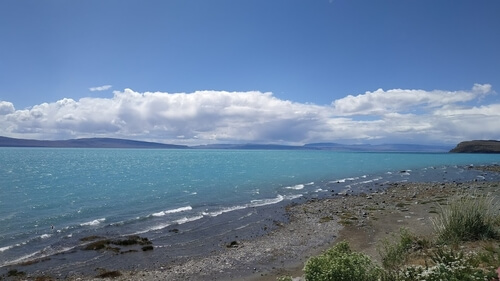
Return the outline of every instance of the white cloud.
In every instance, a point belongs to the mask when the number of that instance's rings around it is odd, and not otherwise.
[[[439,107],[457,103],[467,102],[491,93],[491,85],[488,84],[482,85],[476,83],[471,91],[445,91],[437,90],[431,91],[395,89],[386,91],[379,89],[374,92],[367,92],[361,95],[355,96],[350,95],[342,99],[336,100],[332,104],[337,114],[346,116],[353,115],[379,115],[392,112],[409,111],[413,110],[417,107],[427,109]]]
[[[500,139],[500,104],[491,104],[467,106],[466,102],[477,101],[487,94],[492,94],[491,85],[476,85],[469,91],[433,91],[396,89],[387,91],[379,90],[356,96],[350,96],[334,101],[331,106],[297,103],[276,98],[270,93],[252,92],[199,91],[191,93],[136,92],[130,89],[115,92],[112,98],[84,98],[79,100],[63,99],[53,103],[43,103],[24,110],[15,110],[12,103],[0,101],[0,135],[19,137],[61,139],[65,138],[98,136],[107,137],[120,137],[174,143],[196,144],[242,142],[283,143],[300,143],[343,140],[422,143],[433,142],[455,143],[462,140],[483,138]]]
[[[92,87],[88,89],[93,92],[96,91],[104,91],[109,89],[112,88],[112,85],[102,85],[104,86]]]
[[[4,115],[12,113],[15,111],[14,105],[10,102],[2,101],[0,101],[0,115]]]

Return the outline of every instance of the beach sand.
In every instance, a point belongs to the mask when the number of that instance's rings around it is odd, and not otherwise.
[[[292,204],[286,208],[291,221],[284,224],[280,223],[278,228],[265,235],[249,240],[237,241],[208,256],[192,258],[175,263],[161,265],[158,270],[145,270],[121,271],[120,275],[112,280],[238,280],[259,281],[276,280],[276,276],[287,275],[298,277],[302,275],[301,271],[308,258],[319,253],[340,241],[348,241],[354,250],[363,252],[378,261],[377,245],[380,241],[393,233],[397,233],[401,227],[405,227],[417,235],[430,236],[433,231],[431,219],[439,209],[439,202],[445,202],[454,195],[474,192],[500,197],[500,183],[475,181],[461,183],[394,183],[386,185],[383,190],[370,193],[311,200],[301,204]],[[70,280],[104,280],[100,278],[91,278],[83,276],[73,276]],[[108,272],[114,272],[113,268],[101,268],[96,271],[96,275]],[[498,165],[484,171],[485,173],[500,172]],[[24,276],[23,280],[31,276]]]

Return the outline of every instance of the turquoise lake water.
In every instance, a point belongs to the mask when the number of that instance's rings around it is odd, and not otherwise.
[[[176,239],[161,240],[171,234],[166,230],[183,227],[189,241],[215,233],[222,233],[236,229],[243,230],[261,222],[257,210],[277,204],[285,204],[301,198],[321,197],[344,192],[355,192],[363,188],[378,186],[390,181],[438,181],[460,179],[469,165],[498,164],[500,156],[492,154],[348,153],[324,151],[250,150],[167,150],[0,148],[0,266],[67,251],[77,246],[80,238],[90,235],[118,235],[139,234],[160,242],[154,245],[172,246]],[[466,180],[483,179],[481,175],[468,173]]]

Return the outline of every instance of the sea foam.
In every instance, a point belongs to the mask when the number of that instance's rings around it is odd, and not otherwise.
[[[98,219],[91,221],[79,224],[81,225],[79,226],[94,226],[98,225],[106,220],[105,218],[102,218]]]
[[[285,187],[285,189],[288,189],[299,190],[303,189],[305,185],[303,184],[296,184],[298,185],[290,186]]]
[[[184,206],[186,207],[182,207],[174,209],[163,211],[151,214],[151,216],[159,217],[164,216],[168,214],[170,214],[182,212],[193,210],[191,206]]]
[[[200,216],[186,217],[182,218],[175,221],[174,222],[174,223],[179,224],[183,224],[189,222],[195,221],[203,218],[205,216],[201,215],[198,215]]]

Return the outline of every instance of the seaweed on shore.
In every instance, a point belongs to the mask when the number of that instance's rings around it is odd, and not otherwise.
[[[115,278],[123,275],[121,273],[120,271],[107,271],[105,272],[100,274],[95,277],[98,278]]]
[[[110,250],[116,252],[120,252],[120,248],[110,246],[112,245],[129,247],[128,246],[138,245],[142,246],[143,251],[151,250],[153,249],[152,242],[148,238],[142,237],[135,235],[126,237],[125,239],[101,239],[97,236],[85,238],[82,238],[81,241],[87,241],[97,239],[101,240],[92,242],[86,245],[83,249],[86,250]]]
[[[13,269],[8,271],[8,276],[10,277],[15,276],[19,277],[20,276],[25,276],[25,273],[21,271],[18,271],[17,269]]]

